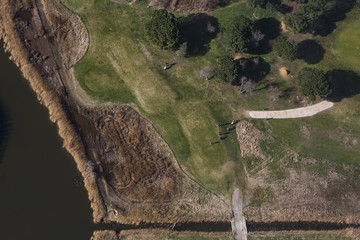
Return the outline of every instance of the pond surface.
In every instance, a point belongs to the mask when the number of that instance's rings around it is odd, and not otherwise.
[[[16,66],[8,60],[8,56],[1,47],[0,52],[0,174],[0,239],[9,240],[58,240],[89,240],[93,229],[90,205],[86,192],[83,186],[81,177],[71,156],[62,146],[62,141],[58,135],[56,125],[50,122],[47,109],[39,104],[34,93]]]

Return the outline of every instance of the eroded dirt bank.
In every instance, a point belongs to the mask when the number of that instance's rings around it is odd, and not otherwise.
[[[72,67],[85,53],[89,41],[86,29],[78,16],[73,14],[56,0],[0,0],[1,37],[4,39],[6,50],[10,52],[13,60],[18,65],[38,97],[39,101],[49,109],[50,119],[58,125],[60,135],[64,140],[64,146],[73,156],[84,179],[85,186],[88,191],[95,222],[107,222],[114,221],[122,223],[187,221],[215,221],[230,220],[232,210],[228,204],[191,180],[182,171],[168,146],[150,123],[132,106],[117,106],[109,104],[97,104],[85,98],[81,93],[77,94],[78,86],[72,75]]]

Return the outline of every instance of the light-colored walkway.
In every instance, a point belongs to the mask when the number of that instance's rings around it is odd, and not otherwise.
[[[328,101],[323,101],[321,102],[307,107],[303,107],[294,109],[285,110],[273,111],[249,111],[247,112],[251,118],[266,119],[280,119],[295,118],[299,118],[312,116],[318,113],[328,109],[332,107],[335,103]]]
[[[242,212],[243,208],[243,200],[241,191],[238,187],[233,191],[232,196],[232,205],[234,217],[232,221],[232,230],[235,236],[236,240],[247,240],[247,231],[246,222]]]

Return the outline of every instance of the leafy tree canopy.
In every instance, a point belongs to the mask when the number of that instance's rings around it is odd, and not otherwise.
[[[215,74],[214,74],[216,79],[221,82],[235,84],[237,81],[240,75],[241,71],[241,66],[239,62],[238,61],[234,61],[233,57],[229,55],[224,55],[226,56],[222,56],[217,59],[217,65],[215,69]]]
[[[323,98],[326,98],[332,91],[330,87],[330,84],[326,77],[324,72],[321,70],[313,68],[304,68],[299,72],[298,77],[298,86],[301,93],[302,94],[309,97],[313,101],[317,95]]]
[[[327,11],[334,7],[335,0],[309,0],[300,2],[305,4],[300,4],[296,9],[294,13],[289,15],[285,17],[284,21],[287,26],[295,33],[300,33],[309,32],[312,25],[322,17],[326,15]]]
[[[169,13],[164,9],[162,10],[155,10],[152,15],[151,20],[146,24],[145,29],[145,33],[150,42],[156,46],[162,49],[175,49],[179,42],[180,31],[179,30],[177,20],[173,14]]]
[[[225,46],[229,51],[234,52],[243,52],[247,50],[249,42],[250,42],[251,34],[252,36],[253,25],[252,21],[248,18],[243,16],[237,16],[233,21],[225,32],[223,37]]]
[[[284,22],[285,24],[292,32],[297,33],[302,33],[306,32],[309,28],[309,25],[307,20],[302,16],[298,14],[291,14],[286,16],[285,15]]]
[[[273,49],[274,53],[278,56],[286,60],[291,61],[295,60],[297,58],[298,50],[297,44],[294,43],[289,41],[284,35],[281,35],[274,40]]]

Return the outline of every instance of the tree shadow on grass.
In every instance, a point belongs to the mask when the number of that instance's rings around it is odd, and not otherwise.
[[[329,101],[330,100],[334,102],[339,102],[344,98],[349,98],[355,95],[360,94],[360,76],[356,74],[356,73],[352,71],[338,70],[333,70],[326,73],[328,79],[329,79],[332,89],[332,93],[329,97]]]
[[[280,12],[283,14],[285,14],[290,13],[293,9],[293,7],[285,4],[281,4]]]
[[[255,54],[266,54],[270,52],[271,52],[271,47],[269,43],[269,41],[274,39],[280,35],[281,28],[280,27],[280,23],[277,19],[273,18],[261,18],[263,19],[256,20],[254,23],[254,29],[256,30],[260,30],[265,36],[263,40],[261,41],[256,49],[249,49],[249,52]]]
[[[8,111],[5,106],[1,103],[0,104],[0,163],[2,163],[4,154],[6,149],[7,143],[11,133],[11,120],[10,120]]]
[[[315,64],[319,62],[323,59],[325,51],[323,47],[316,42],[317,41],[307,39],[299,43],[298,48],[298,57],[299,59],[303,59],[306,63],[311,64]]]
[[[254,57],[246,59],[245,58],[243,65],[243,71],[242,75],[243,75],[256,82],[260,81],[265,78],[266,75],[270,72],[271,68],[270,64],[266,62],[263,58],[259,57]]]
[[[218,31],[218,23],[217,19],[213,17],[203,13],[196,14],[191,14],[185,17],[179,17],[179,27],[182,34],[181,42],[187,42],[188,48],[188,56],[200,56],[206,54],[210,48],[209,44],[211,40],[215,38]]]
[[[346,17],[346,13],[348,13],[354,6],[356,2],[356,0],[336,0],[336,1],[333,7],[328,11],[318,20],[313,24],[312,28],[316,36],[317,35],[326,36],[331,33],[332,33],[335,28],[336,30],[336,22],[344,20]]]

